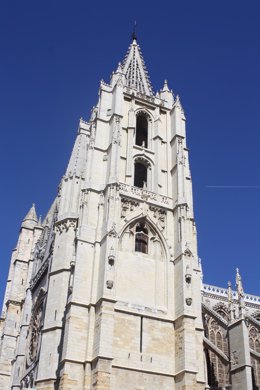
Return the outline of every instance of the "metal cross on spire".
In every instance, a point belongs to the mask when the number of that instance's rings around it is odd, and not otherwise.
[[[136,30],[137,24],[136,20],[135,22],[134,20],[134,26],[132,36],[132,40],[137,40]]]

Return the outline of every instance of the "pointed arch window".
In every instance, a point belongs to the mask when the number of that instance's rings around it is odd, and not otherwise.
[[[148,252],[148,242],[149,238],[148,234],[148,230],[145,225],[145,223],[141,222],[136,225],[135,238],[135,251],[140,252],[147,254]]]
[[[136,120],[136,137],[135,141],[136,145],[146,148],[148,147],[148,119],[146,114],[142,113],[141,113],[137,115]]]

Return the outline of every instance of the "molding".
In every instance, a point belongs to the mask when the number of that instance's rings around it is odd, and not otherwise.
[[[1,337],[1,338],[8,337],[13,338],[17,338],[18,334],[17,332],[17,335],[11,335],[7,333],[3,333]]]
[[[194,320],[198,317],[195,315],[190,314],[184,313],[180,315],[174,319],[174,322],[176,322],[184,318],[189,318]]]
[[[231,375],[239,371],[241,371],[245,369],[245,368],[249,368],[251,373],[252,366],[248,364],[243,364],[245,365],[239,365],[241,366],[232,369],[231,367],[230,369],[230,373]]]
[[[5,372],[1,371],[0,372],[0,376],[2,376],[11,377],[11,373],[9,374]]]
[[[44,333],[49,333],[47,332],[58,330],[62,330],[63,328],[63,326],[58,326],[59,325],[50,327],[46,328],[43,328],[41,331],[42,335]]]
[[[175,378],[176,377],[180,375],[182,375],[186,373],[195,374],[195,375],[198,374],[198,371],[194,370],[184,369],[180,371],[179,371],[175,374]],[[203,381],[202,383],[204,383]]]
[[[6,301],[6,305],[7,307],[11,304],[17,306],[22,306],[24,302],[24,300],[20,301],[9,299]]]
[[[96,305],[91,303],[87,304],[82,303],[74,301],[69,301],[67,304],[67,308],[69,308],[71,306],[75,306],[82,307],[88,309],[91,307],[96,307]]]
[[[116,307],[114,308],[115,312],[119,312],[140,317],[141,316],[147,318],[149,318],[155,320],[171,323],[175,324],[175,320],[169,318],[161,317],[160,315],[152,314],[148,314],[147,312],[143,311],[142,312],[138,311],[133,308],[129,308]]]
[[[85,360],[79,361],[73,359],[67,358],[65,358],[61,360],[59,364],[63,365],[68,362],[68,363],[79,364],[81,365],[86,363]]]
[[[16,262],[25,263],[23,264],[27,264],[33,259],[30,258],[26,260],[21,260],[23,259],[16,258],[13,263],[15,265]]]
[[[55,270],[48,273],[48,275],[49,277],[63,272],[71,272],[71,268],[60,268],[62,269]]]
[[[42,382],[55,381],[57,380],[57,377],[48,377],[50,378],[37,379],[35,380],[35,384],[38,384]]]
[[[152,370],[142,369],[144,368],[131,367],[118,364],[113,364],[112,362],[112,367],[126,370],[133,371],[141,372],[155,375],[159,375],[174,378],[175,376],[175,374],[168,374],[163,372]]]

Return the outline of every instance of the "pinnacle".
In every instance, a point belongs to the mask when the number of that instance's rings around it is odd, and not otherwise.
[[[33,203],[30,209],[24,218],[21,226],[25,228],[30,228],[28,229],[34,228],[34,227],[38,222],[38,220],[35,208],[35,204]]]
[[[170,92],[168,85],[168,83],[166,79],[165,79],[164,83],[163,90],[164,91]]]
[[[33,221],[38,222],[37,216],[35,208],[35,204],[33,203],[30,209],[23,220],[24,223],[25,221],[29,220]]]

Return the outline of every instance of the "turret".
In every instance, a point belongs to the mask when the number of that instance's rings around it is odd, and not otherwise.
[[[16,247],[13,251],[10,264],[2,314],[4,320],[0,356],[0,371],[6,373],[6,375],[0,378],[0,388],[8,389],[11,373],[11,361],[16,358],[15,352],[19,338],[20,328],[23,310],[23,306],[31,275],[32,265],[32,251],[40,235],[42,229],[38,223],[35,207],[34,203],[28,212],[22,222]]]

